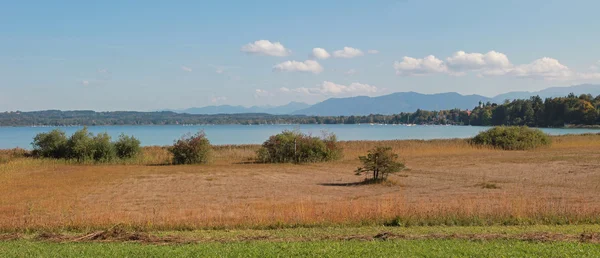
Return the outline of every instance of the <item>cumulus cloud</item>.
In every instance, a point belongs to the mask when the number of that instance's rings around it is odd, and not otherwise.
[[[505,54],[494,51],[490,51],[484,54],[480,53],[467,53],[463,51],[459,51],[454,53],[451,57],[447,58],[447,66],[454,70],[462,71],[469,70],[492,69],[506,69],[512,67],[512,65]]]
[[[448,69],[444,62],[432,55],[430,55],[420,59],[405,56],[402,62],[395,61],[393,66],[397,74],[406,76],[415,75],[419,76],[431,74],[436,73],[447,73]]]
[[[574,75],[573,71],[566,66],[561,64],[558,60],[548,57],[544,57],[527,64],[517,66],[509,73],[517,77],[528,78],[554,80],[563,79],[567,79],[573,77]]]
[[[313,48],[312,52],[312,56],[318,59],[326,59],[330,58],[331,55],[324,49],[322,48]]]
[[[600,80],[600,72],[593,72],[591,73],[579,73],[577,74],[577,78],[583,80]]]
[[[91,83],[87,80],[83,80],[80,82],[82,84],[80,85],[87,86]]]
[[[527,64],[516,65],[511,63],[507,55],[494,51],[490,51],[486,53],[470,53],[463,51],[457,51],[451,56],[447,58],[443,61],[431,55],[421,59],[405,56],[401,62],[396,61],[393,66],[397,75],[410,76],[414,76],[434,74],[445,74],[458,76],[470,73],[476,73],[478,77],[493,76],[510,76],[518,78],[525,78],[551,80],[585,80],[600,79],[600,73],[595,72],[585,73],[579,73],[574,71],[554,58],[544,57]]]
[[[185,71],[186,72],[192,72],[192,68],[185,66],[181,66],[181,70]]]
[[[377,50],[368,50],[367,53],[370,54],[377,54],[380,52]]]
[[[275,71],[291,71],[306,72],[310,72],[315,74],[319,74],[323,71],[323,67],[316,61],[312,60],[307,60],[303,62],[297,61],[289,61],[283,62],[274,66],[273,69]]]
[[[268,40],[259,40],[252,43],[249,43],[241,47],[241,51],[250,54],[263,55],[272,56],[276,56],[280,57],[287,56],[291,54],[290,50],[285,48],[280,42],[272,42]]]
[[[380,89],[374,86],[366,84],[356,82],[348,85],[337,84],[329,81],[324,81],[319,85],[310,88],[306,87],[302,87],[293,89],[283,87],[279,89],[280,92],[289,93],[298,93],[308,95],[342,96],[369,95],[380,92]]]
[[[360,49],[356,49],[351,47],[345,47],[341,50],[338,50],[333,52],[333,56],[337,58],[352,58],[360,56],[363,56],[364,54]]]

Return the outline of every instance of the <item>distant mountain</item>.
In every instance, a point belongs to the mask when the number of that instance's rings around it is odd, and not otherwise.
[[[346,98],[331,98],[311,106],[305,103],[294,102],[281,106],[255,106],[249,107],[225,105],[217,106],[211,106],[173,111],[178,113],[199,114],[229,114],[252,113],[283,114],[327,116],[380,114],[394,114],[402,112],[413,112],[418,109],[427,110],[444,110],[456,108],[463,109],[473,109],[480,102],[502,103],[506,100],[525,99],[538,95],[543,98],[567,96],[570,92],[577,95],[584,94],[600,95],[600,85],[583,84],[567,87],[554,87],[535,92],[508,92],[491,98],[479,95],[463,95],[454,92],[434,94],[424,94],[413,92],[400,92],[382,96],[374,97],[363,96]]]
[[[292,114],[305,115],[337,116],[344,115],[394,114],[402,112],[413,112],[418,109],[427,110],[443,110],[456,108],[463,109],[472,109],[478,105],[479,101],[484,102],[502,103],[507,99],[511,100],[518,99],[526,99],[538,95],[543,98],[567,96],[570,92],[577,95],[584,94],[600,95],[600,85],[583,84],[567,87],[555,87],[535,92],[512,92],[501,94],[491,98],[479,95],[462,95],[455,92],[435,94],[424,94],[413,92],[402,92],[376,97],[366,97],[366,96],[346,98],[332,98],[316,104],[308,108],[293,112]]]
[[[562,97],[566,96],[571,93],[573,93],[576,95],[587,94],[591,94],[594,96],[600,95],[600,85],[586,84],[577,85],[566,87],[553,87],[545,89],[540,91],[534,92],[511,92],[503,94],[498,95],[492,98],[492,102],[498,103],[502,103],[506,99],[510,100],[519,99],[527,99],[533,96],[539,95],[543,99],[553,97]]]
[[[292,102],[281,106],[254,106],[250,107],[226,105],[212,106],[190,108],[182,110],[173,110],[178,113],[199,114],[205,114],[209,115],[214,114],[228,114],[251,113],[257,113],[280,114],[288,114],[293,112],[299,110],[310,107],[310,105],[305,103],[297,102]]]
[[[387,114],[394,114],[402,112],[413,112],[418,109],[429,110],[442,110],[458,108],[461,109],[471,109],[477,105],[479,101],[486,102],[491,100],[490,98],[478,95],[462,95],[455,92],[434,94],[424,94],[413,92],[402,92],[376,97],[368,97],[364,96],[347,98],[332,98],[316,104],[308,108],[293,112],[292,114],[329,116],[352,115]]]

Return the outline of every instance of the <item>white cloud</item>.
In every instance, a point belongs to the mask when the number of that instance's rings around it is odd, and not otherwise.
[[[368,50],[367,53],[370,54],[378,54],[381,53],[377,50]]]
[[[103,73],[101,74],[108,73],[109,73],[108,69],[100,69],[96,72],[99,73]]]
[[[211,98],[211,102],[213,103],[217,103],[220,102],[228,100],[227,99],[227,98],[223,96],[214,96]]]
[[[363,56],[364,54],[360,49],[356,49],[351,47],[345,47],[341,50],[338,50],[333,52],[333,56],[337,58],[352,58],[360,56]]]
[[[307,72],[311,72],[315,74],[319,74],[323,71],[323,67],[316,61],[312,60],[307,60],[303,62],[295,61],[289,61],[283,62],[274,66],[273,69],[275,71],[290,71]]]
[[[508,73],[517,77],[528,78],[554,80],[568,79],[573,77],[574,75],[573,71],[566,66],[562,64],[557,60],[552,58],[547,57],[543,57],[532,62],[528,64],[518,65]]]
[[[490,75],[503,75],[510,71],[513,67],[506,55],[502,53],[494,51],[490,51],[484,54],[480,53],[467,53],[463,51],[458,51],[446,59],[446,64],[450,72],[456,75],[464,75],[466,72],[471,71],[480,72],[479,76]]]
[[[87,80],[82,80],[80,83],[84,86],[87,86],[91,83]]]
[[[284,56],[288,56],[291,52],[290,50],[285,48],[280,42],[272,42],[268,40],[259,40],[252,43],[249,43],[241,47],[241,51],[247,53],[252,54],[263,55],[283,57]]]
[[[451,69],[459,71],[472,70],[488,69],[509,68],[512,66],[508,58],[505,54],[494,51],[490,51],[486,54],[476,53],[467,53],[463,51],[459,51],[454,53],[452,57],[447,58],[447,66]]]
[[[429,55],[424,58],[420,59],[405,56],[402,62],[395,61],[393,66],[396,71],[396,74],[408,76],[413,75],[426,75],[436,73],[447,73],[448,69],[442,60],[438,59],[434,55]]]
[[[518,78],[525,78],[549,80],[591,80],[600,79],[600,73],[595,72],[585,73],[577,73],[553,58],[548,57],[544,57],[527,64],[515,65],[511,63],[506,55],[502,53],[494,51],[490,51],[486,53],[468,53],[464,51],[459,51],[454,53],[451,57],[446,58],[445,62],[432,55],[419,59],[405,56],[401,62],[396,61],[393,66],[397,75],[412,76],[416,76],[434,74],[444,74],[458,76],[466,75],[470,72],[476,73],[478,77],[493,76],[510,76]]]
[[[380,92],[381,90],[374,86],[369,85],[356,82],[348,85],[342,85],[327,81],[321,82],[321,84],[311,88],[303,87],[292,89],[287,88],[283,87],[278,90],[285,93],[298,93],[308,95],[342,96],[369,95]]]
[[[593,72],[591,73],[579,73],[577,74],[577,78],[583,80],[600,80],[600,72]]]
[[[181,66],[181,70],[185,71],[186,72],[192,72],[192,68],[185,66]]]
[[[358,71],[354,69],[350,69],[344,73],[347,75],[353,75],[358,73]]]
[[[312,52],[312,56],[318,59],[326,59],[330,58],[331,55],[324,49],[322,48],[313,48]]]

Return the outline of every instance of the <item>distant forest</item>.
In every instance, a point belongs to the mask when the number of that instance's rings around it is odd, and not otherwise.
[[[567,125],[584,126],[594,126],[600,124],[600,95],[595,97],[590,94],[577,96],[571,93],[568,97],[547,98],[543,101],[538,95],[525,100],[506,101],[502,103],[482,103],[470,110],[461,110],[457,109],[436,111],[418,110],[412,113],[402,113],[391,115],[345,116],[315,116],[293,115],[247,114],[194,115],[169,112],[136,112],[126,111],[106,112],[84,111],[60,111],[56,110],[25,112],[8,112],[0,113],[0,126],[33,126],[110,125],[133,125],[232,124],[252,125],[263,124],[361,124],[371,123],[386,124],[420,124],[463,125],[525,125],[535,127],[562,127]]]

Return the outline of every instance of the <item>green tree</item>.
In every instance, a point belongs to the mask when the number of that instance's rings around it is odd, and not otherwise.
[[[43,133],[37,134],[34,138],[32,143],[33,147],[34,155],[42,157],[51,158],[65,158],[67,154],[67,138],[64,131],[57,129],[55,129],[47,133]]]
[[[360,156],[359,159],[364,166],[357,168],[356,175],[360,175],[363,173],[372,173],[372,179],[376,181],[380,179],[386,179],[389,174],[395,173],[401,171],[406,167],[403,163],[397,161],[398,155],[394,153],[391,147],[375,147],[374,149],[370,150],[366,156]]]
[[[111,141],[111,137],[106,133],[100,133],[93,137],[93,160],[100,162],[108,162],[114,160],[116,157],[116,152],[115,145]]]
[[[67,143],[68,153],[68,157],[75,159],[80,162],[82,161],[91,160],[94,158],[94,152],[95,150],[94,145],[93,136],[88,130],[86,126],[82,129],[77,131],[68,139]]]

